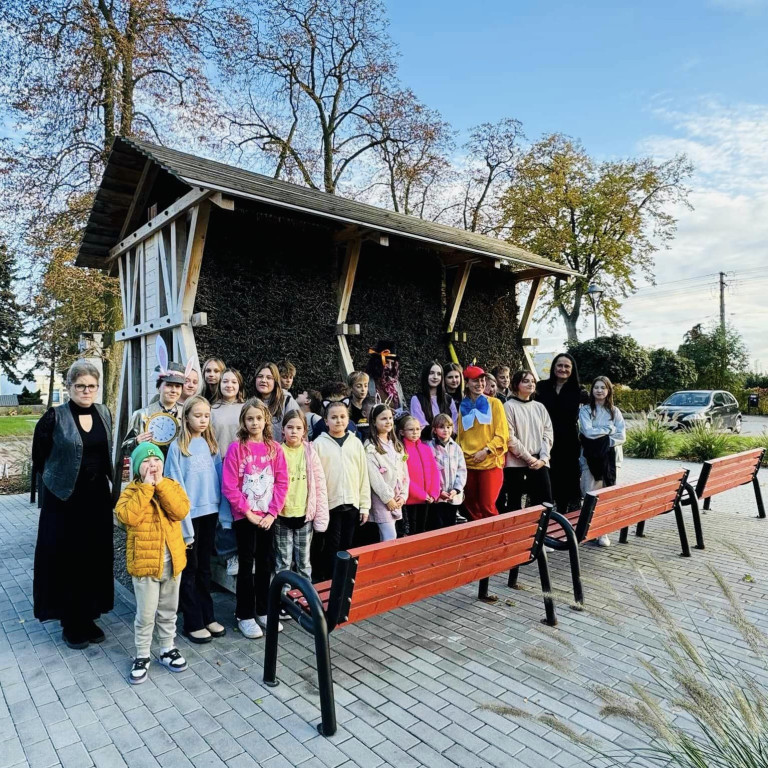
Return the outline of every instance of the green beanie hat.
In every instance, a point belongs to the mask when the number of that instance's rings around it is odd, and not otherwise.
[[[164,457],[160,448],[149,440],[138,444],[131,454],[131,464],[134,478],[139,476],[139,469],[143,461],[150,457],[157,457],[164,463]]]

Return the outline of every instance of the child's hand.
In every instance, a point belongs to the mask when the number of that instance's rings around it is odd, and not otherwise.
[[[368,521],[369,516],[369,512],[367,511],[361,511],[360,514],[360,524],[363,525]]]
[[[442,491],[441,492],[438,499],[441,501],[446,501],[450,499],[451,497],[449,493]]]
[[[435,499],[429,495],[427,493],[426,499],[426,503],[431,504],[429,503],[434,503]]]
[[[541,468],[545,465],[545,463],[542,459],[537,459],[529,465],[530,469],[535,471]]]
[[[456,496],[458,492],[454,489],[453,489],[448,493],[447,497],[449,500],[453,500]]]
[[[392,499],[386,503],[386,506],[389,511],[393,511],[397,509],[398,508],[398,504],[397,499]]]
[[[250,511],[245,511],[246,519],[250,522],[255,525],[259,525],[261,520],[259,516],[254,513]]]
[[[274,516],[270,514],[264,514],[257,524],[261,528],[265,530],[269,530],[272,526],[275,520]]]

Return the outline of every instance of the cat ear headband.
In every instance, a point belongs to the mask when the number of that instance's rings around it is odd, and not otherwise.
[[[340,402],[349,407],[350,403],[350,397],[346,397],[339,400],[330,400],[326,399],[322,401],[323,409],[327,409],[329,405],[336,402]]]

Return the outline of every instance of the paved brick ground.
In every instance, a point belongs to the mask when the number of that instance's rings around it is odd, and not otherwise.
[[[502,600],[493,607],[475,602],[472,586],[336,631],[332,639],[339,731],[331,740],[320,737],[314,729],[319,716],[311,640],[290,621],[281,637],[279,687],[270,690],[261,686],[263,641],[248,641],[233,631],[233,598],[217,594],[219,618],[229,627],[229,636],[204,647],[180,643],[191,667],[179,676],[153,665],[149,683],[133,688],[124,680],[132,657],[132,596],[120,587],[114,612],[103,619],[107,642],[76,652],[62,644],[58,623],[39,624],[31,615],[32,562],[36,531],[36,509],[21,496],[0,498],[0,768],[16,766],[81,768],[207,766],[329,767],[344,766],[562,766],[585,765],[590,754],[543,723],[515,716],[517,707],[535,716],[550,712],[610,749],[636,744],[637,733],[623,721],[604,719],[588,684],[592,681],[618,686],[627,678],[646,679],[637,656],[662,657],[661,640],[631,587],[639,580],[650,586],[687,627],[693,626],[734,665],[765,679],[736,632],[717,613],[726,606],[706,566],[711,563],[723,572],[752,620],[767,631],[768,560],[765,545],[768,522],[756,520],[752,491],[743,487],[717,498],[704,520],[708,549],[681,560],[672,516],[648,523],[647,538],[604,550],[589,545],[581,550],[589,605],[583,613],[569,610],[567,555],[559,553],[549,556],[558,598],[559,629],[552,631],[540,625],[543,609],[534,568],[521,573],[522,591],[508,591],[501,576],[492,581]],[[645,557],[650,553],[667,569],[687,599],[684,607],[671,595]],[[659,472],[668,462],[628,461],[623,476],[627,480]],[[749,564],[737,557],[729,546],[741,541],[756,562]],[[566,665],[541,662],[541,657],[563,659]]]

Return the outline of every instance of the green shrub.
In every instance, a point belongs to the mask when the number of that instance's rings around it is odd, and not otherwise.
[[[751,448],[763,448],[767,450],[763,457],[762,466],[768,466],[768,432],[764,431],[761,435],[756,437],[750,437],[742,438],[748,441],[748,445],[740,449],[743,450],[747,450]]]
[[[653,459],[662,457],[669,452],[673,442],[673,436],[670,430],[658,421],[645,415],[639,425],[628,428],[626,442],[624,447],[627,455],[638,458]]]
[[[708,427],[704,424],[698,423],[686,430],[682,436],[679,457],[692,461],[701,462],[721,457],[727,454],[737,452],[740,448],[738,441],[734,440],[734,436],[728,433],[720,432]]]

